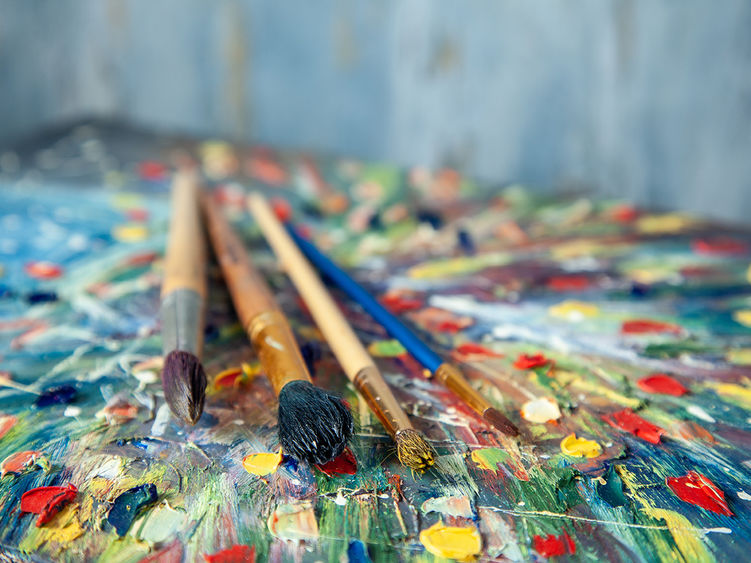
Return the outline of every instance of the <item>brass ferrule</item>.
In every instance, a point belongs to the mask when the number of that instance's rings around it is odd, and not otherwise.
[[[488,409],[493,406],[475,390],[457,367],[451,364],[443,363],[434,372],[434,377],[457,395],[475,411],[481,415]]]
[[[280,311],[270,311],[255,316],[248,325],[246,330],[265,372],[271,383],[277,397],[285,385],[292,381],[299,380],[312,382],[293,334],[283,315]]]
[[[390,434],[395,437],[399,431],[412,428],[412,424],[388,386],[379,373],[376,366],[366,366],[359,371],[353,380],[355,386]]]

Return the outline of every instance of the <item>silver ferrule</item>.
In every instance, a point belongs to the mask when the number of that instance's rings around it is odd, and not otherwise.
[[[175,349],[189,352],[200,358],[202,353],[204,328],[204,299],[193,289],[178,289],[172,291],[163,298],[161,304],[161,312],[163,351],[164,356]]]

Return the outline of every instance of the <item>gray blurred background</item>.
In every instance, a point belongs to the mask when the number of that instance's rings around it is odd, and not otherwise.
[[[584,187],[651,206],[686,209],[747,224],[751,201],[751,3],[747,0],[506,1],[408,0],[326,1],[199,0],[0,0],[0,143],[8,145],[42,127],[82,117],[115,118],[157,130],[247,140],[412,165],[453,166],[474,177],[500,183],[519,182],[547,191]]]

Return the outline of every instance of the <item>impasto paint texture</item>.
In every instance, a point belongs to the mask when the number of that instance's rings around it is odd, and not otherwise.
[[[655,213],[579,196],[549,200],[517,185],[498,190],[473,183],[452,170],[432,171],[235,147],[222,142],[192,143],[85,125],[10,158],[21,166],[0,170],[0,474],[0,550],[21,561],[353,561],[514,560],[707,561],[746,560],[751,541],[751,233],[668,212]],[[194,427],[175,420],[164,402],[159,375],[162,365],[158,310],[169,209],[170,170],[189,152],[198,156],[215,198],[241,235],[290,320],[317,385],[341,396],[352,410],[358,428],[349,450],[327,466],[309,467],[278,448],[275,398],[236,318],[217,266],[211,264],[203,362],[209,379],[204,414]],[[472,385],[522,430],[519,440],[499,434],[443,387],[429,379],[413,357],[341,293],[334,293],[415,425],[436,449],[436,465],[422,474],[399,465],[393,441],[350,384],[244,208],[250,188],[263,190],[277,209],[422,336],[446,360],[460,364]]]

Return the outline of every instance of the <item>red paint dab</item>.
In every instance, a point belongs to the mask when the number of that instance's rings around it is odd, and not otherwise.
[[[679,477],[670,477],[666,478],[666,484],[681,500],[701,507],[714,512],[728,516],[734,515],[726,503],[724,493],[709,478],[695,471],[689,471],[685,476]]]
[[[160,162],[156,161],[141,161],[138,166],[138,173],[141,178],[146,180],[157,181],[164,179],[167,174],[166,166]]]
[[[456,359],[466,361],[481,360],[487,358],[502,358],[504,354],[501,354],[475,343],[468,342],[460,345],[454,350],[453,355]]]
[[[547,358],[541,353],[535,354],[521,354],[513,364],[514,368],[525,370],[548,365],[552,361]]]
[[[255,563],[255,546],[239,545],[235,545],[230,548],[218,552],[214,554],[203,554],[204,560],[208,563]]]
[[[466,323],[461,321],[451,320],[446,320],[439,323],[436,327],[437,331],[444,332],[455,334],[464,328],[466,328]]]
[[[397,293],[391,293],[381,297],[381,303],[393,313],[399,313],[417,310],[423,307],[423,301],[419,299],[410,297],[405,297]]]
[[[343,453],[333,460],[326,463],[327,464],[315,465],[318,469],[330,477],[336,475],[351,475],[356,473],[357,469],[357,462],[353,454],[349,448],[346,448]]]
[[[621,334],[638,334],[661,333],[681,334],[682,329],[679,325],[646,319],[635,319],[633,320],[623,322],[621,329]]]
[[[30,513],[39,514],[36,524],[39,527],[51,520],[62,508],[65,504],[74,499],[77,493],[77,488],[71,484],[66,487],[54,486],[34,488],[24,493],[21,498],[21,511]]]
[[[653,444],[659,444],[661,435],[665,432],[663,429],[647,421],[633,412],[629,407],[622,410],[602,417],[602,419],[610,425],[614,427],[628,432]]]
[[[675,396],[681,396],[689,392],[681,383],[669,375],[660,373],[656,373],[642,378],[637,381],[637,385],[644,391],[657,394],[665,394]]]
[[[30,262],[25,265],[24,269],[27,275],[36,279],[52,279],[59,278],[62,274],[63,271],[61,266],[50,262],[42,261],[37,262]]]
[[[146,252],[142,253],[135,254],[127,258],[125,264],[128,266],[144,266],[149,264],[153,262],[158,256],[157,252]]]
[[[243,369],[238,367],[233,369],[226,370],[221,373],[217,377],[214,381],[214,386],[218,388],[229,387],[234,386],[237,381],[243,374]]]
[[[273,154],[270,150],[263,148],[257,148],[252,151],[248,166],[248,171],[250,176],[271,185],[279,186],[287,182],[288,178],[286,171],[275,159]]]
[[[561,556],[567,553],[576,554],[576,545],[568,534],[565,532],[560,536],[549,534],[544,537],[537,535],[534,536],[534,548],[540,555],[547,558],[557,556]]]
[[[148,210],[143,208],[133,208],[125,211],[126,216],[130,221],[137,222],[144,222],[148,219],[149,215]]]
[[[580,291],[588,288],[591,284],[588,277],[581,275],[570,275],[568,276],[554,276],[548,279],[547,283],[547,287],[555,291]]]
[[[624,204],[613,206],[609,211],[609,216],[614,220],[621,223],[628,223],[633,221],[637,218],[639,214],[638,210],[631,206]]]
[[[744,254],[748,252],[748,246],[745,242],[727,237],[722,237],[711,239],[694,239],[691,244],[693,251],[699,254],[718,254],[722,255],[733,254]]]
[[[289,203],[285,199],[276,197],[271,200],[271,206],[277,218],[282,222],[286,222],[290,220],[292,216],[292,209]]]

